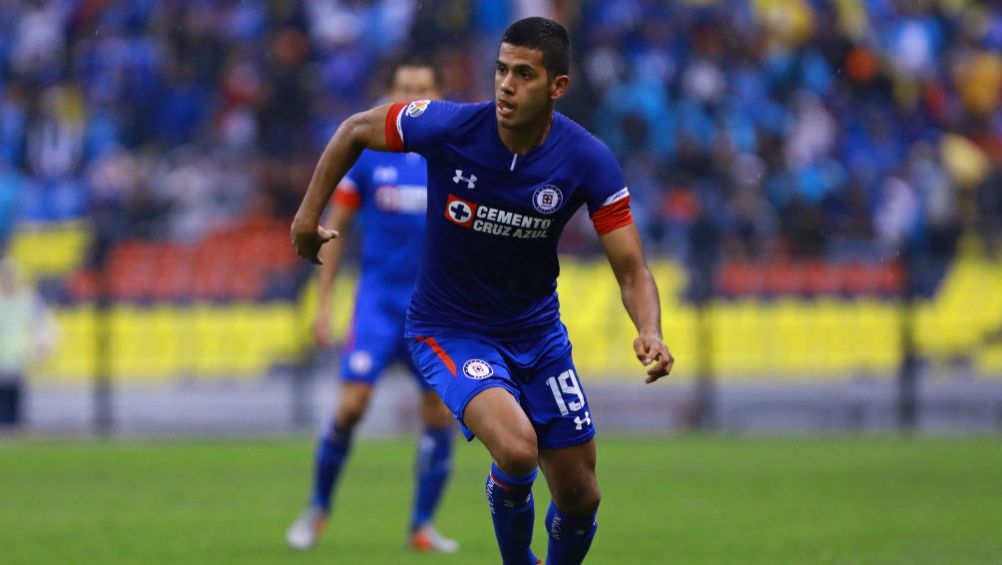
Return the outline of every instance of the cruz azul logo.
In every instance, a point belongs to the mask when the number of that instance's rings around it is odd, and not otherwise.
[[[465,362],[463,366],[463,373],[469,378],[476,380],[486,379],[494,374],[492,366],[488,363],[480,359],[472,359]]]
[[[520,239],[540,239],[548,237],[548,229],[552,223],[551,219],[537,217],[480,204],[461,199],[449,193],[444,214],[449,221],[464,228],[470,228],[477,232],[498,236]]]
[[[474,203],[465,201],[449,194],[445,214],[446,218],[452,222],[463,227],[470,228],[473,222],[475,211],[478,206]]]
[[[537,189],[533,195],[533,204],[536,210],[545,214],[551,214],[559,208],[562,202],[563,198],[562,194],[558,187],[548,184]]]
[[[406,115],[412,118],[416,118],[422,115],[426,110],[431,100],[419,100],[411,102],[407,107],[406,111]]]

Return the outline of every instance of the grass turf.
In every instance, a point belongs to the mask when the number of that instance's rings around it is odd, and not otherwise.
[[[790,564],[899,565],[1002,564],[1002,443],[997,439],[697,439],[600,439],[599,476],[604,495],[598,535],[588,565],[783,565]],[[0,565],[91,564],[395,564],[498,564],[499,560],[483,493],[486,459],[481,445],[462,445],[458,450],[455,472],[438,519],[439,529],[463,542],[462,553],[452,556],[415,555],[404,550],[403,540],[410,503],[413,441],[360,442],[342,480],[333,517],[321,545],[311,553],[293,554],[284,547],[284,530],[305,501],[312,446],[309,441],[109,443],[21,441],[0,442]],[[534,550],[545,553],[545,534],[541,526],[548,499],[543,481],[537,483],[537,526]]]

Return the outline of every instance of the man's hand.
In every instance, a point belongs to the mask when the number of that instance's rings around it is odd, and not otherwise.
[[[318,265],[323,264],[319,257],[319,250],[323,244],[337,237],[338,233],[336,230],[328,229],[318,225],[306,225],[297,221],[294,221],[291,228],[291,238],[292,244],[298,255]]]
[[[652,335],[640,335],[633,343],[637,358],[645,367],[654,363],[647,371],[648,376],[644,383],[651,383],[669,374],[673,367],[674,358],[662,338]]]

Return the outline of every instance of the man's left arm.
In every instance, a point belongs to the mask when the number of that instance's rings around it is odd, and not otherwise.
[[[599,236],[606,254],[620,287],[623,303],[639,333],[633,344],[637,358],[643,365],[648,366],[646,383],[651,383],[669,374],[674,364],[674,359],[663,339],[661,328],[660,303],[657,287],[644,259],[641,241],[636,226],[632,222]]]

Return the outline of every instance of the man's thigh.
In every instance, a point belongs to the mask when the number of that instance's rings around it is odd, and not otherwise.
[[[520,401],[531,420],[536,431],[540,450],[564,448],[584,444],[594,437],[595,432],[585,391],[578,377],[571,354],[569,343],[564,347],[551,345],[549,350],[540,355],[535,365],[518,370],[515,381],[521,393]]]
[[[461,429],[468,440],[475,436],[462,421],[465,408],[476,395],[489,388],[500,387],[510,392],[517,400],[519,396],[518,388],[512,382],[509,368],[497,346],[489,341],[452,337],[421,336],[410,340],[409,347],[413,363],[420,374],[444,402],[460,424]]]

